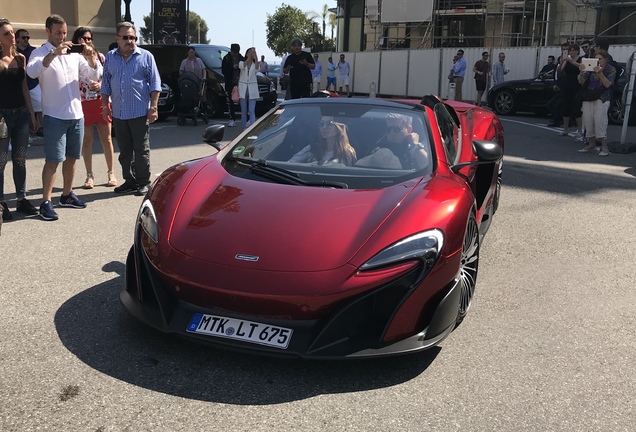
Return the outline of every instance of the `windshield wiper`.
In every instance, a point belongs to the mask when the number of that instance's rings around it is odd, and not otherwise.
[[[241,157],[229,156],[226,160],[235,161],[243,165],[248,166],[252,173],[271,180],[281,183],[314,187],[326,187],[333,188],[348,189],[347,183],[327,181],[308,181],[301,179],[299,175],[292,171],[269,164],[264,159],[256,160]]]

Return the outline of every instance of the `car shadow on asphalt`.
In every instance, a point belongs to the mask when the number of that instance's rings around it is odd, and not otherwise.
[[[355,392],[395,386],[417,377],[432,364],[442,348],[435,347],[423,352],[404,356],[362,360],[340,361],[310,361],[298,359],[274,358],[245,354],[197,344],[172,335],[167,335],[148,327],[130,316],[118,299],[125,282],[125,264],[114,261],[103,266],[103,272],[116,274],[113,279],[87,289],[66,301],[57,311],[54,319],[57,332],[65,347],[87,365],[104,374],[142,388],[184,398],[213,402],[244,405],[267,405],[305,399],[323,394]]]

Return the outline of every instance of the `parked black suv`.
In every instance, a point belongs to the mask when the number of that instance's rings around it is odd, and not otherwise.
[[[230,51],[229,47],[217,45],[196,44],[158,45],[142,45],[141,47],[151,52],[155,58],[162,81],[170,87],[174,95],[175,102],[179,100],[180,92],[177,84],[181,62],[186,58],[188,46],[195,47],[197,57],[201,58],[207,69],[207,113],[209,117],[222,116],[228,109],[228,99],[224,89],[224,77],[221,71],[222,58]],[[259,73],[257,77],[260,97],[261,99],[257,101],[256,108],[258,112],[265,112],[273,107],[276,103],[277,96],[275,84],[269,78]]]

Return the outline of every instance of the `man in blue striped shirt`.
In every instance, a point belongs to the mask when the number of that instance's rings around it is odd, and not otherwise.
[[[160,77],[153,55],[149,52],[136,46],[136,30],[133,24],[128,22],[122,22],[117,25],[117,48],[106,54],[101,92],[103,96],[103,116],[108,121],[112,121],[120,151],[119,160],[122,167],[122,174],[125,181],[122,185],[115,188],[115,193],[125,193],[135,191],[140,197],[147,193],[150,182],[150,159],[149,124],[157,120],[158,116],[157,108],[161,85]],[[112,103],[112,111],[109,102],[109,95]],[[132,166],[134,157],[134,171]]]

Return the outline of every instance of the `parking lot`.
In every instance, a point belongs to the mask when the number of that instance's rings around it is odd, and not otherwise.
[[[84,177],[83,164],[79,161],[75,181],[77,194],[89,204],[85,210],[57,208],[60,218],[55,223],[20,216],[3,226],[0,241],[0,315],[3,319],[0,334],[0,431],[175,431],[180,430],[301,431],[632,431],[636,416],[633,406],[636,347],[636,292],[633,288],[636,241],[634,226],[636,195],[636,154],[613,154],[606,158],[576,152],[580,146],[570,137],[557,137],[557,130],[543,127],[547,119],[517,116],[503,119],[507,139],[501,205],[483,245],[476,295],[467,319],[438,347],[417,355],[353,362],[302,361],[251,356],[198,345],[158,333],[139,324],[118,302],[124,282],[125,258],[132,241],[134,223],[141,198],[133,195],[118,196],[105,186],[106,170],[99,143],[94,144],[95,190],[80,190]],[[177,126],[175,118],[151,126],[151,165],[155,175],[178,161],[207,156],[215,151],[200,141],[204,126]],[[28,157],[28,194],[35,205],[41,203],[42,146],[32,145]],[[4,177],[10,207],[16,206],[9,172]],[[610,127],[610,140],[620,139],[620,127]],[[240,128],[226,128],[226,139],[236,136]],[[61,179],[59,174],[53,200],[60,195]],[[636,140],[632,129],[627,137]]]

